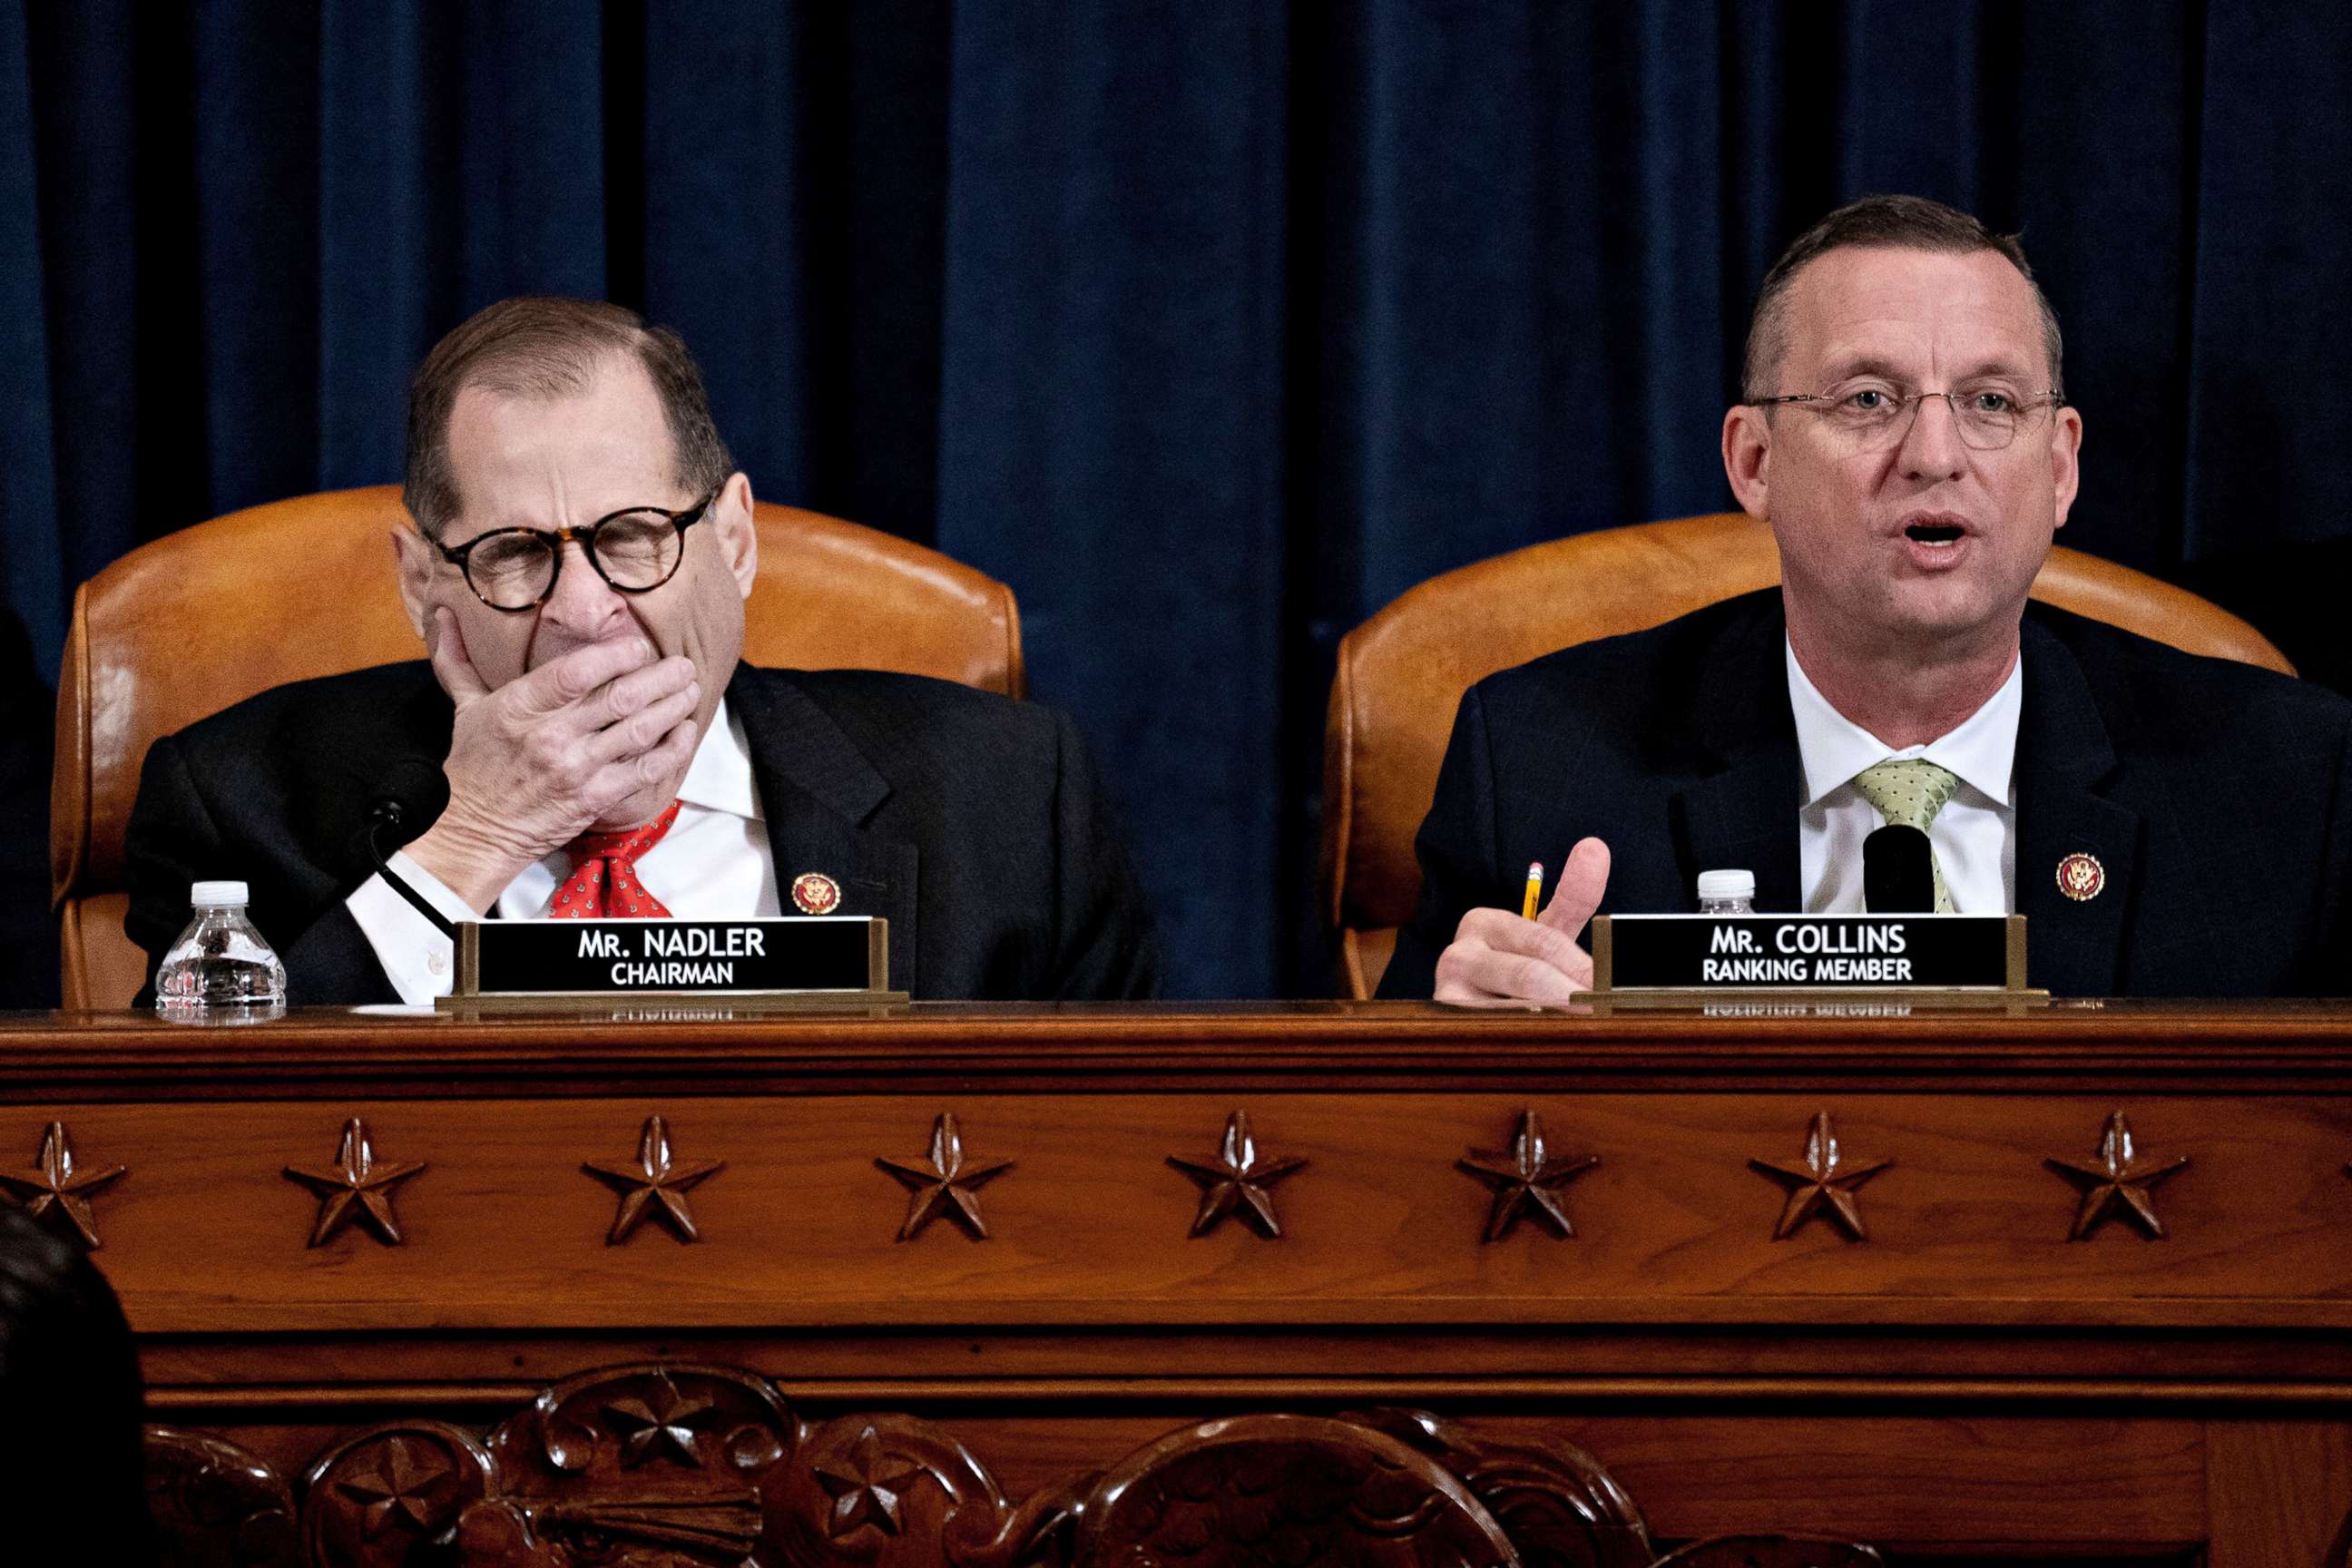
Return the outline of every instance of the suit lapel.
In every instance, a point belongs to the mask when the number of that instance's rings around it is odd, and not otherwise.
[[[1718,750],[1700,763],[1696,777],[1673,793],[1668,805],[1682,871],[1681,907],[1696,909],[1696,874],[1707,869],[1751,869],[1757,878],[1756,907],[1762,911],[1792,911],[1802,908],[1796,814],[1802,801],[1801,766],[1785,673],[1782,617],[1776,591],[1727,628],[1699,671],[1688,699],[1696,719],[1691,732],[1717,741]]]
[[[357,887],[376,870],[366,843],[369,807],[390,782],[408,776],[410,769],[438,771],[449,751],[453,707],[422,661],[384,671],[383,686],[370,685],[356,700],[323,710],[308,740],[305,785],[297,795],[298,829],[311,857],[345,888]],[[423,832],[445,806],[436,806],[431,815],[410,822],[404,837],[411,839]]]
[[[761,800],[784,912],[793,913],[792,885],[800,875],[815,872],[830,878],[842,891],[837,913],[887,918],[892,988],[912,992],[917,986],[917,847],[868,831],[863,826],[890,795],[890,786],[833,719],[806,696],[787,673],[740,666],[726,692],[730,708],[742,721]]]
[[[2022,632],[2023,689],[2016,763],[2017,841],[2015,870],[2017,910],[2027,916],[2030,983],[2063,994],[2112,995],[2120,991],[2126,916],[2137,896],[2136,850],[2141,835],[2140,815],[2103,797],[2118,761],[2082,668],[2064,645],[2029,616]],[[2088,900],[2067,898],[2057,888],[2056,870],[2067,855],[2095,856],[2105,874],[2103,888]]]

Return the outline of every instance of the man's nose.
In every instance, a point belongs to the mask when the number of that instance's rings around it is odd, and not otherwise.
[[[629,613],[626,597],[612,587],[595,568],[583,542],[572,539],[560,544],[559,566],[552,590],[541,607],[542,621],[554,624],[584,640],[594,640]]]
[[[1960,437],[1957,413],[1948,395],[1929,394],[1918,396],[1898,454],[1906,477],[1930,481],[1958,478],[1969,465],[1967,448]]]

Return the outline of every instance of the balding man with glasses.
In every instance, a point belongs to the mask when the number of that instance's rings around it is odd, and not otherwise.
[[[427,357],[412,384],[404,500],[415,526],[394,532],[400,594],[431,659],[278,688],[154,745],[128,834],[133,895],[127,930],[156,960],[184,921],[191,880],[230,877],[252,885],[252,914],[287,962],[295,1002],[427,1001],[451,987],[450,938],[371,867],[357,826],[372,795],[437,770],[447,784],[446,807],[410,824],[392,871],[449,920],[579,915],[735,919],[805,912],[889,917],[893,982],[920,997],[1131,998],[1157,988],[1159,950],[1127,855],[1108,826],[1091,763],[1066,716],[942,681],[870,671],[779,671],[739,663],[758,546],[751,487],[715,430],[698,370],[679,338],[610,304],[525,297],[492,306],[449,333]]]
[[[1591,960],[1579,938],[1595,911],[1690,911],[1700,870],[1752,869],[1759,911],[1860,910],[1863,838],[1884,823],[1906,822],[1928,833],[1937,909],[2029,915],[2030,983],[2063,994],[2346,994],[2352,939],[2346,901],[2352,853],[2352,702],[2267,671],[2192,656],[2027,601],[2076,492],[2083,419],[2063,396],[2059,325],[2018,244],[1958,210],[1914,197],[1870,197],[1836,211],[1795,241],[1765,278],[1750,327],[1742,400],[1725,415],[1721,454],[1735,494],[1777,536],[1783,583],[1642,633],[1573,647],[1483,681],[1465,698],[1433,804],[1417,841],[1424,886],[1381,990],[1486,1005],[1562,1001],[1591,982]],[[1533,921],[1515,913],[1528,863],[1560,864],[1551,900]]]

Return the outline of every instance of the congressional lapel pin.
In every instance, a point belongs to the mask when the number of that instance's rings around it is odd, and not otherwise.
[[[2076,852],[2066,856],[2059,862],[2056,872],[2056,885],[2063,895],[2074,901],[2087,901],[2099,894],[2105,886],[2105,873],[2099,860],[2089,853]]]
[[[813,915],[823,915],[832,912],[840,903],[840,889],[832,878],[821,873],[810,872],[797,876],[790,888],[793,903],[803,913]]]

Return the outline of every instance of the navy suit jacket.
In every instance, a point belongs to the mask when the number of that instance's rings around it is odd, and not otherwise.
[[[1029,999],[1143,997],[1159,987],[1160,948],[1128,855],[1110,827],[1094,772],[1073,724],[1059,712],[928,678],[869,671],[784,671],[743,667],[730,680],[727,704],[746,732],[781,887],[810,870],[829,875],[843,889],[838,913],[887,917],[891,984],[921,998]],[[447,753],[454,710],[425,664],[415,661],[276,688],[155,743],[146,759],[127,838],[132,899],[125,929],[149,952],[149,974],[188,919],[189,883],[219,877],[250,883],[252,918],[289,965],[290,998],[300,1005],[398,999],[343,900],[374,870],[361,836],[368,805],[403,765],[437,767]]]
[[[2323,689],[2231,661],[2203,658],[2036,604],[2022,623],[2022,704],[2015,768],[2017,911],[2028,916],[2029,982],[2062,995],[2231,995],[2352,994],[2347,872],[2352,871],[2352,703]],[[1437,958],[1470,907],[1517,909],[1528,863],[1557,868],[1578,838],[1592,834],[1610,844],[1613,865],[1601,912],[1694,912],[1699,870],[1751,868],[1760,911],[1801,908],[1798,824],[1803,779],[1784,668],[1785,615],[1776,589],[1738,597],[1645,632],[1573,647],[1479,682],[1462,702],[1431,811],[1415,842],[1423,878],[1419,904],[1380,986],[1381,995],[1429,996]],[[2095,855],[2107,873],[2104,889],[2084,902],[2063,897],[2054,880],[2059,861],[2076,851]]]

